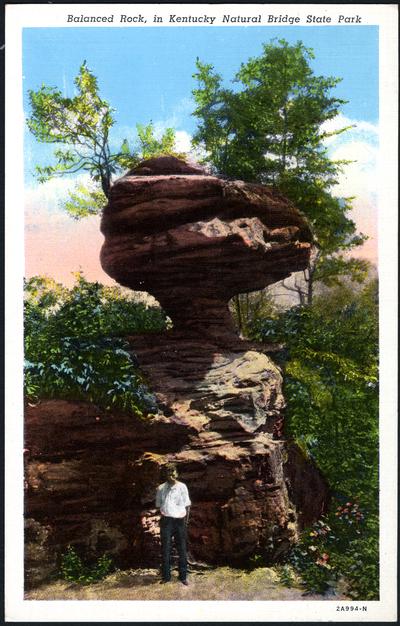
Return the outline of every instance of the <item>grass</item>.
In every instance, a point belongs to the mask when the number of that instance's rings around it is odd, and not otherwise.
[[[303,590],[297,585],[290,588],[284,586],[279,580],[279,574],[272,568],[257,568],[250,572],[226,567],[221,567],[213,569],[189,573],[189,587],[184,586],[177,580],[177,572],[173,572],[172,582],[163,585],[159,584],[159,572],[155,569],[148,569],[117,571],[99,582],[84,586],[59,580],[52,582],[26,592],[24,600],[167,600],[220,600],[230,601],[263,600],[296,601],[307,600],[335,600],[346,599],[342,596],[303,595]]]

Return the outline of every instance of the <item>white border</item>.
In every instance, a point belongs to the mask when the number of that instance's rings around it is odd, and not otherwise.
[[[319,4],[203,4],[184,4],[180,3],[160,4],[142,4],[138,3],[126,4],[65,4],[52,6],[31,4],[7,6],[7,15],[16,26],[21,27],[124,27],[135,26],[170,27],[183,26],[187,27],[210,26],[272,26],[291,27],[290,23],[283,21],[269,22],[269,16],[294,18],[300,20],[292,25],[297,26],[312,26],[362,25],[381,25],[395,31],[396,4],[333,4],[329,5]],[[193,20],[184,23],[171,20],[170,15],[185,17],[201,18],[206,15],[215,18],[213,22],[200,23]],[[224,22],[224,15],[250,17],[257,19],[260,15],[260,20],[245,24],[241,22]],[[82,21],[68,21],[69,14],[78,19],[93,16],[106,19],[95,23],[86,23]],[[127,24],[126,19],[137,19],[140,14],[145,21],[133,21]],[[162,23],[154,21],[154,14],[163,19]],[[321,21],[308,21],[309,14]],[[362,22],[356,20],[357,14]]]
[[[293,4],[209,5],[205,4],[187,5],[178,4],[164,5],[117,4],[103,5],[68,4],[62,5],[27,5],[10,5],[6,7],[6,238],[5,245],[6,267],[5,287],[6,417],[6,546],[5,589],[7,621],[99,621],[159,622],[168,621],[274,622],[287,621],[396,621],[396,579],[397,527],[396,484],[397,398],[396,394],[397,350],[397,94],[397,4],[319,5]],[[21,35],[23,27],[68,26],[87,28],[104,24],[67,23],[67,15],[115,15],[113,24],[104,23],[105,27],[128,26],[117,22],[119,14],[144,15],[149,21],[142,26],[175,27],[167,21],[170,13],[195,16],[208,15],[216,16],[213,25],[221,27],[223,14],[254,16],[262,15],[261,25],[268,26],[267,15],[282,15],[299,16],[301,21],[296,26],[313,25],[306,22],[308,14],[333,17],[330,25],[338,25],[338,15],[362,16],[362,25],[375,24],[380,26],[380,138],[379,249],[380,294],[381,388],[381,462],[381,599],[377,602],[352,602],[352,606],[367,605],[367,612],[337,612],[335,606],[350,603],[334,602],[291,602],[205,602],[49,601],[23,601],[23,503],[22,490],[23,472],[21,451],[23,447],[22,346],[22,280],[24,272],[23,223],[23,158],[22,61]],[[154,13],[165,17],[162,24],[152,23]]]

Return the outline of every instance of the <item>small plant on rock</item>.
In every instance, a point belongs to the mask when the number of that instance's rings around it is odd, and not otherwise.
[[[279,582],[287,588],[292,588],[295,583],[295,577],[292,566],[288,564],[283,564],[285,565],[280,565],[275,567],[275,571],[276,570],[279,577]]]

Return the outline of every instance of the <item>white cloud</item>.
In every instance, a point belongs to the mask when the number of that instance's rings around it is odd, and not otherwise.
[[[164,122],[158,122],[166,128],[168,127],[172,127],[176,128],[180,126],[190,117],[192,112],[195,108],[195,103],[193,99],[187,97],[179,101],[174,107],[172,112],[169,117],[164,120]]]
[[[333,187],[332,192],[336,197],[354,197],[353,210],[351,216],[355,221],[359,230],[369,236],[370,240],[356,252],[352,253],[358,256],[365,256],[376,262],[377,254],[376,248],[377,238],[377,198],[379,183],[377,170],[379,149],[379,127],[363,120],[356,120],[340,115],[321,126],[324,132],[332,132],[348,126],[353,127],[346,131],[323,140],[328,150],[329,156],[334,160],[347,160],[351,162],[344,166],[338,178],[338,184]]]
[[[86,174],[81,176],[54,178],[49,180],[44,183],[25,187],[25,201],[28,206],[30,202],[34,202],[38,198],[47,205],[50,204],[53,206],[55,201],[58,201],[64,198],[69,189],[72,189],[78,182],[81,183],[87,182],[89,178]]]
[[[33,186],[27,186],[24,193],[25,209],[25,222],[26,228],[31,230],[51,224],[72,222],[72,218],[68,217],[63,210],[62,206],[68,196],[68,192],[73,190],[77,184],[87,185],[91,183],[88,175],[81,175],[79,176],[52,179],[44,183]]]
[[[363,120],[357,120],[349,118],[341,114],[325,122],[319,129],[324,133],[333,133],[347,127],[352,127],[343,133],[326,137],[323,142],[326,146],[335,145],[339,143],[348,143],[356,139],[363,139],[375,144],[378,142],[379,132],[379,127]]]
[[[192,138],[190,134],[188,132],[184,131],[176,131],[176,136],[175,147],[177,152],[187,152],[187,153],[191,152],[191,142]]]
[[[351,162],[343,166],[343,171],[339,177],[339,185],[335,186],[334,191],[335,196],[342,196],[355,195],[360,196],[371,195],[375,195],[377,191],[377,167],[378,149],[374,146],[364,141],[354,141],[338,146],[336,150],[332,152],[331,157],[334,160],[349,160]]]
[[[375,196],[377,191],[377,166],[379,143],[379,130],[378,126],[362,120],[356,120],[348,118],[343,115],[339,115],[326,123],[320,128],[326,132],[333,132],[351,125],[350,129],[340,134],[329,137],[324,140],[330,158],[334,160],[347,160],[352,162],[343,166],[343,171],[339,177],[339,185],[335,186],[333,191],[336,196],[347,196],[351,195],[364,196]]]

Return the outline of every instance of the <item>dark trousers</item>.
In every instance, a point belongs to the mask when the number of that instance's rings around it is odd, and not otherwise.
[[[170,580],[171,576],[171,563],[172,539],[174,538],[179,558],[178,562],[179,576],[179,580],[186,580],[187,574],[187,559],[186,536],[186,529],[185,518],[176,518],[161,516],[160,521],[160,530],[162,557],[162,578],[166,581]]]

